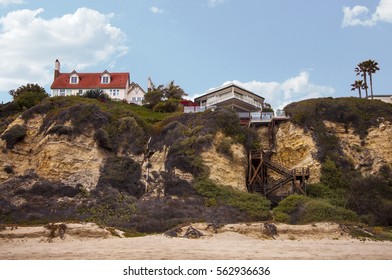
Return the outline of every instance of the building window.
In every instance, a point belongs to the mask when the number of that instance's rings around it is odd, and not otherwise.
[[[137,98],[136,97],[132,97],[132,102],[136,102],[137,100]]]
[[[109,93],[110,91],[110,96],[114,97],[118,97],[119,95],[119,89],[110,89]]]
[[[78,93],[79,96],[82,96],[83,92],[82,90],[79,90]]]
[[[105,84],[109,84],[109,77],[107,76],[103,76],[102,79],[102,83]]]
[[[78,82],[78,77],[74,76],[72,76],[71,79],[71,84],[77,84]]]
[[[61,96],[65,96],[65,89],[60,89],[60,91],[59,95]]]

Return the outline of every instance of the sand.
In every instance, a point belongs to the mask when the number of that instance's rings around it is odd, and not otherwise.
[[[339,225],[331,223],[323,223],[295,226],[291,225],[277,224],[278,235],[273,238],[263,233],[261,223],[227,225],[216,230],[209,228],[204,224],[193,224],[192,226],[204,234],[201,238],[193,239],[178,237],[168,237],[162,234],[131,238],[121,238],[113,235],[110,230],[90,224],[67,224],[66,232],[62,239],[59,237],[49,238],[50,231],[42,227],[8,227],[0,232],[0,260],[16,259],[21,260],[36,259],[43,260],[62,259],[85,260],[171,260],[175,259],[186,260],[230,259],[255,260],[261,259],[282,260],[286,259],[317,260],[336,260],[340,259],[349,260],[392,260],[392,242],[363,241],[351,238]],[[183,235],[189,226],[185,226],[179,235]],[[118,230],[115,235],[123,235]]]

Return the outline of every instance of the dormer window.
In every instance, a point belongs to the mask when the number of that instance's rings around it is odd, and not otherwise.
[[[72,76],[71,79],[71,84],[77,84],[78,82],[78,78],[76,76]]]
[[[109,82],[109,77],[107,76],[103,76],[102,79],[102,83],[104,84],[108,84]]]
[[[110,73],[106,70],[101,74],[101,83],[104,84],[109,84],[111,79]]]
[[[70,80],[69,80],[71,84],[78,84],[79,82],[79,77],[78,73],[74,70],[70,75],[69,78],[70,76]]]

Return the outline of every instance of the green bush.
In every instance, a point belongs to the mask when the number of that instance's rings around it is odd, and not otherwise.
[[[179,100],[171,99],[167,99],[169,100],[161,101],[153,107],[153,110],[156,112],[176,112],[174,111],[178,110],[179,104]]]
[[[16,143],[17,143],[25,138],[26,134],[26,127],[18,124],[11,127],[11,128],[4,132],[0,139],[4,140],[6,142],[6,146],[8,149],[12,149]]]
[[[324,222],[328,221],[333,222],[348,222],[357,220],[357,215],[352,211],[338,206],[334,206],[326,200],[322,199],[315,199],[295,194],[288,197],[279,203],[279,204],[274,210],[274,219],[278,222],[282,222],[294,224],[303,224],[315,222]]]
[[[252,219],[256,219],[261,220],[269,218],[269,214],[270,202],[262,196],[255,194],[235,190],[229,186],[222,186],[215,183],[211,179],[202,178],[197,181],[194,185],[194,187],[198,193],[207,198],[206,204],[209,206],[212,206],[216,204],[221,205],[226,205],[234,207],[246,212]]]
[[[25,108],[27,109],[32,107],[36,105],[42,101],[44,99],[48,97],[48,96],[49,95],[44,92],[26,92],[22,94],[21,94],[15,98],[15,102],[17,103],[20,108]]]
[[[94,137],[99,147],[110,151],[112,150],[112,146],[110,138],[107,132],[107,131],[102,128],[99,128],[96,132]]]
[[[233,153],[231,149],[232,143],[233,145],[233,140],[229,137],[224,137],[218,144],[216,148],[217,152],[227,156],[231,158],[233,157]]]
[[[73,131],[72,127],[67,126],[63,125],[56,125],[49,129],[47,133],[49,134],[66,135],[72,135]]]

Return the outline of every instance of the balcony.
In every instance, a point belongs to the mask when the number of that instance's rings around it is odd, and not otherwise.
[[[230,93],[226,93],[219,96],[214,96],[208,97],[207,102],[207,107],[215,105],[226,101],[232,99],[236,99],[240,100],[257,108],[263,109],[262,108],[262,104],[249,97],[245,95],[241,95],[234,92],[228,92]]]

